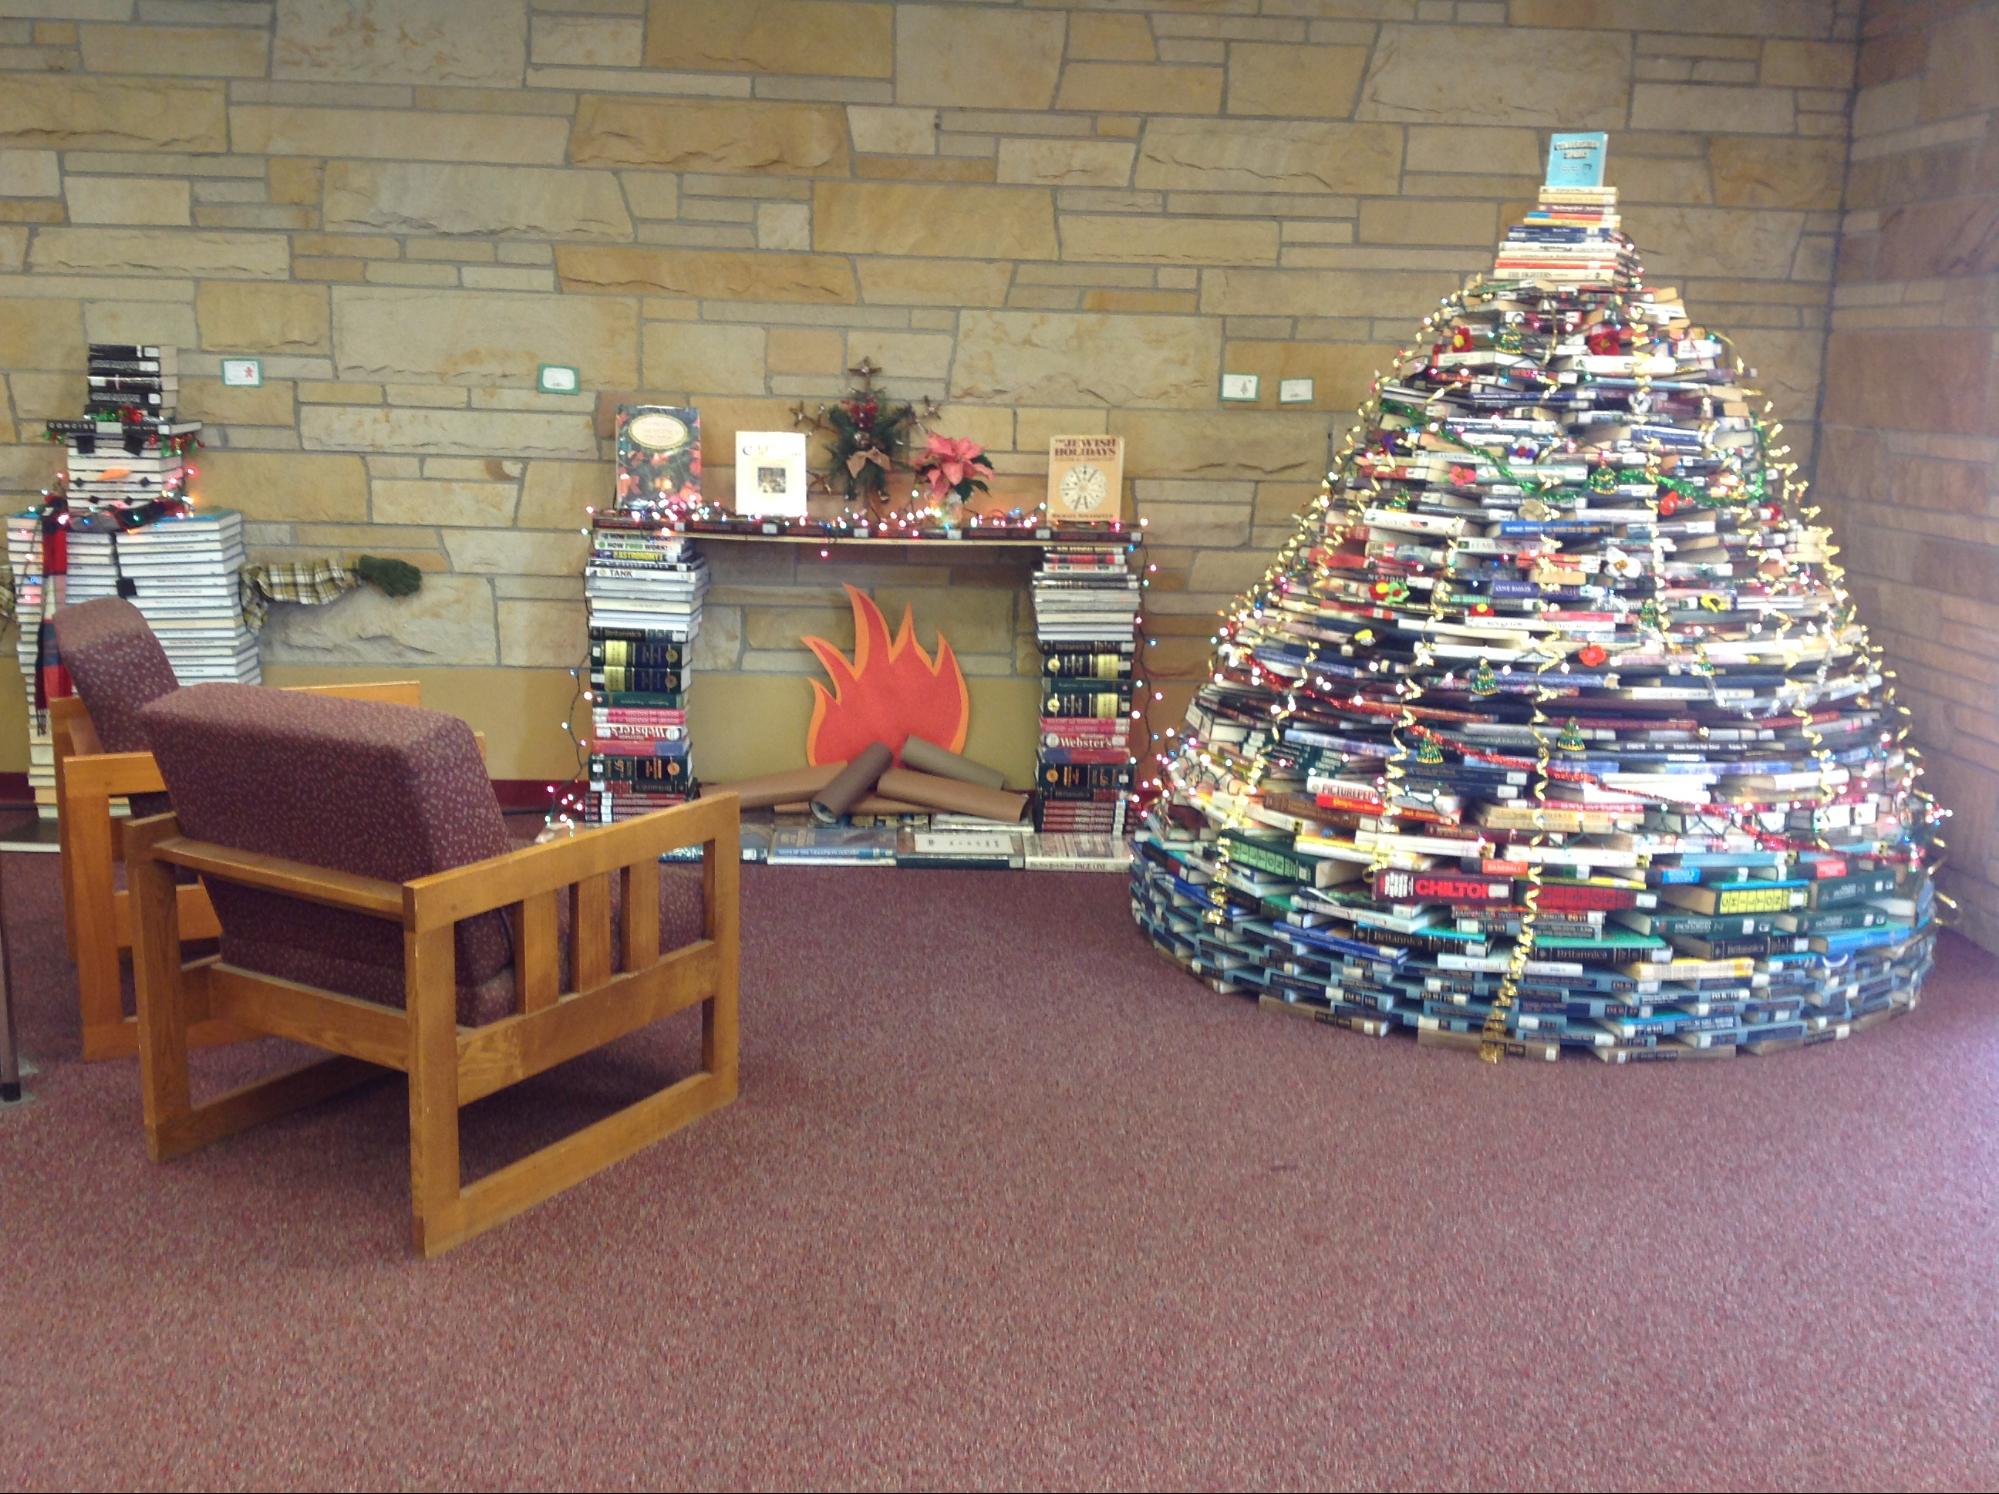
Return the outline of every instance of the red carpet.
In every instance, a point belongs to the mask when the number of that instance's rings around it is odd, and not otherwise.
[[[743,1100],[435,1264],[408,1257],[404,1096],[389,1083],[161,1168],[144,1160],[132,1064],[79,1065],[52,856],[8,856],[6,904],[35,1102],[0,1114],[0,1487],[907,1485],[1990,1488],[1999,1475],[1999,965],[1951,937],[1922,1008],[1861,1040],[1762,1060],[1614,1069],[1587,1062],[1495,1066],[1262,1014],[1166,967],[1133,928],[1117,878],[746,869]],[[632,1041],[468,1112],[467,1164],[478,1171],[650,1084],[692,1051],[682,1034]]]

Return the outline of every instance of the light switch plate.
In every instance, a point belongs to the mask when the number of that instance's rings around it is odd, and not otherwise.
[[[1308,377],[1299,379],[1285,379],[1280,381],[1279,402],[1284,404],[1299,403],[1312,403],[1314,396],[1314,381]]]
[[[560,365],[540,365],[538,369],[538,387],[541,392],[555,394],[576,394],[580,388],[580,370],[576,367]]]
[[[225,387],[246,388],[262,387],[261,360],[254,358],[224,358],[221,363],[221,382]]]
[[[1225,401],[1255,401],[1259,395],[1260,381],[1258,375],[1223,373],[1221,381],[1221,398]]]

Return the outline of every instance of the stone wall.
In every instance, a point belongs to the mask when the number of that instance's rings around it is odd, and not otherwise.
[[[1532,197],[1550,127],[1611,130],[1611,169],[1652,270],[1738,339],[1809,460],[1845,154],[1858,0],[1216,0],[1018,5],[771,0],[0,0],[0,493],[32,493],[53,467],[37,422],[77,407],[87,338],[179,343],[190,412],[212,422],[202,492],[249,513],[264,554],[394,553],[431,573],[414,602],[362,598],[274,623],[266,653],[281,678],[319,671],[419,673],[487,730],[500,774],[563,772],[559,715],[581,635],[579,520],[609,486],[592,393],[629,390],[703,408],[711,482],[728,492],[735,430],[787,425],[790,405],[834,395],[863,356],[885,367],[892,393],[948,400],[943,427],[993,448],[1003,493],[1034,500],[1051,432],[1122,432],[1135,510],[1150,520],[1159,673],[1198,674],[1214,612],[1262,569],[1378,367],[1430,306],[1489,260],[1504,221]],[[975,712],[1025,709],[1026,616],[1018,566],[842,565],[739,547],[720,554],[703,645],[702,771],[713,777],[796,760],[810,662],[799,633],[848,634],[836,579],[853,577],[915,602],[923,636],[943,626],[974,677]],[[534,392],[540,362],[578,364],[588,392],[572,399]],[[216,366],[229,353],[264,359],[263,389],[224,390]],[[1223,370],[1261,375],[1256,406],[1221,405]],[[1278,407],[1281,377],[1314,378],[1314,404]],[[1025,735],[998,749],[1026,765]]]
[[[1827,357],[1819,493],[1845,548],[1857,597],[1898,671],[1916,742],[1927,751],[1928,786],[1952,811],[1950,888],[1963,905],[1962,928],[1988,947],[1999,948],[1999,613],[1999,213],[1999,5],[1870,0],[1859,61],[1850,171]]]

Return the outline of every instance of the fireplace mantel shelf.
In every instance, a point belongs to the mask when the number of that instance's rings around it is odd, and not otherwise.
[[[1128,525],[1113,531],[1104,526],[1082,528],[1048,527],[1012,530],[969,528],[950,533],[933,530],[914,534],[866,535],[848,533],[766,532],[759,529],[691,527],[675,531],[690,540],[852,547],[987,547],[1003,549],[1044,549],[1052,545],[1129,543],[1142,540],[1142,530]]]

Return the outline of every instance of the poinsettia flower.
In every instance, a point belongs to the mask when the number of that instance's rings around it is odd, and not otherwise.
[[[991,464],[980,444],[968,438],[954,438],[933,433],[929,436],[925,451],[918,463],[918,470],[928,483],[931,499],[938,500],[953,492],[960,492],[960,496],[969,496],[969,484],[975,479],[991,472]]]
[[[1458,326],[1453,329],[1451,341],[1452,350],[1458,352],[1470,351],[1474,344],[1473,334],[1470,328],[1463,326]]]

